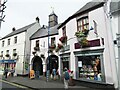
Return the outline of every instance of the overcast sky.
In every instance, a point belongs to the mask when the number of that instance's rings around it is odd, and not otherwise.
[[[92,0],[8,0],[6,4],[7,8],[5,9],[5,13],[4,13],[6,16],[4,20],[6,21],[4,22],[2,22],[0,33],[0,37],[3,37],[11,32],[12,32],[12,28],[15,27],[17,29],[18,29],[22,27],[32,23],[35,22],[35,18],[38,16],[40,19],[40,23],[42,27],[43,23],[44,25],[48,25],[48,16],[52,11],[51,7],[54,7],[54,11],[55,13],[58,17],[58,22],[60,23],[67,19],[67,18],[73,14],[77,11],[88,2]]]

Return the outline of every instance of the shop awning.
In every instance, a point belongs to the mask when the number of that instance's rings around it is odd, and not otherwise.
[[[16,60],[8,59],[10,60],[0,60],[0,63],[16,63]]]

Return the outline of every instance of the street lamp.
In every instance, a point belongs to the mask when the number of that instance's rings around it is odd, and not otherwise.
[[[49,71],[50,68],[49,63],[50,65],[50,61],[49,58],[50,60],[49,55],[49,36],[50,30],[49,29],[50,29],[48,25],[48,53],[47,64],[47,76],[46,74],[47,81],[47,83],[49,79],[49,75],[50,69]]]

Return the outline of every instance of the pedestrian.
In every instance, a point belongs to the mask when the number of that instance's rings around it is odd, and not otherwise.
[[[58,68],[56,73],[57,79],[60,79],[59,70],[59,68]]]
[[[8,70],[9,69],[5,68],[4,71],[5,78],[7,78]]]
[[[70,77],[69,84],[70,86],[74,86],[75,85],[73,79],[74,75],[72,70],[70,73]]]
[[[69,74],[68,70],[65,66],[63,75],[64,77],[64,88],[67,89],[68,89],[68,84],[70,76],[69,75]]]
[[[56,69],[54,68],[52,72],[53,72],[53,79],[56,80]]]
[[[15,70],[12,68],[12,70],[10,71],[11,73],[12,78],[14,75]]]

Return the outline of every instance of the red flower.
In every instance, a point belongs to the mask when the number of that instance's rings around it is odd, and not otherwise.
[[[64,36],[59,39],[62,43],[66,43],[64,42],[67,41],[67,36]]]

